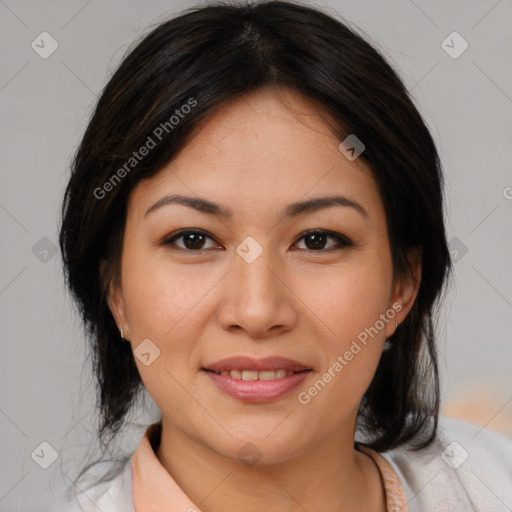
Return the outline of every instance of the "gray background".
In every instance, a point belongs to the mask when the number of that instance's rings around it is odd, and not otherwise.
[[[0,361],[0,511],[45,511],[75,474],[86,456],[93,454],[95,419],[92,383],[84,357],[85,340],[72,305],[64,290],[59,253],[51,253],[57,242],[59,209],[71,159],[98,95],[129,45],[148,27],[195,3],[182,1],[28,1],[0,0],[1,68],[0,83],[1,137],[0,238],[1,245],[0,294],[1,354]],[[440,364],[445,412],[503,432],[512,433],[512,342],[512,258],[512,4],[510,0],[455,1],[397,0],[389,1],[333,0],[311,3],[325,7],[349,20],[352,26],[379,47],[403,77],[436,140],[446,173],[447,229],[456,260],[454,283],[448,292],[439,319]],[[133,416],[134,426],[118,445],[127,452],[134,450],[147,422],[152,422],[158,412],[150,402],[147,410]],[[40,57],[30,45],[45,30],[58,42],[58,48],[47,60]],[[450,57],[440,44],[455,30],[469,43],[468,49],[457,58]],[[45,470],[30,456],[46,440],[58,453],[57,461]],[[458,40],[449,45],[460,48]]]

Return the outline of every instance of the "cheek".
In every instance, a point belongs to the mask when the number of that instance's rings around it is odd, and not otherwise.
[[[377,252],[369,252],[359,256],[353,265],[347,265],[326,275],[321,279],[315,278],[315,286],[302,286],[302,297],[308,297],[304,301],[318,317],[318,331],[316,337],[321,348],[321,373],[331,371],[325,378],[329,391],[322,395],[327,402],[334,400],[348,408],[355,407],[370,383],[379,362],[386,334],[385,329],[387,322],[394,322],[390,316],[386,322],[381,319],[388,309],[392,278],[391,261],[383,250],[381,257]]]
[[[171,263],[163,251],[156,253],[132,250],[127,246],[126,257],[123,263],[123,294],[125,298],[125,306],[127,318],[131,330],[138,339],[147,338],[164,341],[172,330],[177,332],[190,323],[189,319],[193,314],[194,307],[204,294],[207,283],[201,282],[197,279],[197,268],[194,275],[194,265],[189,269],[179,268]]]
[[[208,284],[194,279],[193,273],[171,264],[164,254],[155,255],[149,252],[138,251],[128,246],[123,263],[123,292],[127,321],[130,327],[135,362],[144,385],[161,410],[172,411],[177,414],[188,404],[189,397],[178,383],[186,382],[190,377],[190,362],[194,354],[194,349],[202,328],[200,316],[200,299],[206,293]],[[137,356],[139,343],[148,338],[158,347],[158,356],[147,365]]]
[[[385,313],[387,307],[391,290],[392,273],[391,264],[383,257],[374,256],[371,252],[352,264],[333,270],[319,278],[319,274],[303,283],[301,293],[304,298],[308,298],[303,301],[315,311],[325,326],[329,327],[329,332],[332,339],[337,340],[342,344],[348,340],[354,339],[361,332],[375,324],[381,314]]]
[[[212,313],[210,295],[221,275],[200,264],[185,265],[172,262],[165,250],[160,251],[139,249],[133,244],[127,245],[123,258],[123,292],[126,315],[132,337],[132,345],[138,370],[145,386],[161,408],[172,395],[176,405],[187,399],[177,382],[189,382],[196,368],[201,347],[198,341]],[[158,347],[159,356],[147,367],[137,356],[139,343],[148,338]]]

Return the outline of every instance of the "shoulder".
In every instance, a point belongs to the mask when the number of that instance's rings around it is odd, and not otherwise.
[[[135,512],[133,501],[131,462],[131,457],[124,464],[119,472],[109,480],[95,484],[89,487],[84,486],[84,488],[77,492],[75,496],[63,500],[54,508],[54,512],[96,512],[100,510],[103,512]],[[105,473],[98,468],[89,477],[91,481],[95,481]]]
[[[467,511],[480,510],[484,512],[507,510],[512,501],[512,438],[497,433],[470,423],[440,416],[438,434],[434,442],[428,448],[418,451],[414,451],[401,447],[381,454],[391,465],[401,480],[409,502],[410,511]]]

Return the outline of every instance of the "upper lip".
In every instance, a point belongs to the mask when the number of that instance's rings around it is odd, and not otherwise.
[[[216,372],[236,370],[241,371],[248,370],[259,371],[283,369],[294,371],[298,371],[309,370],[310,368],[301,364],[300,362],[288,358],[277,356],[273,356],[260,359],[257,359],[245,356],[233,356],[216,362],[203,367],[205,369]]]

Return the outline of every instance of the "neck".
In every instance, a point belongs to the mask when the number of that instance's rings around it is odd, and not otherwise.
[[[162,419],[161,441],[155,453],[160,462],[189,498],[204,512],[231,512],[238,509],[247,512],[259,512],[263,509],[269,512],[299,512],[317,510],[328,512],[361,512],[367,510],[374,512],[385,512],[385,496],[379,472],[369,457],[353,448],[354,431],[345,436],[334,435],[312,450],[305,450],[301,455],[273,464],[256,464],[252,466],[245,465],[235,458],[225,456],[186,436],[172,424]]]

